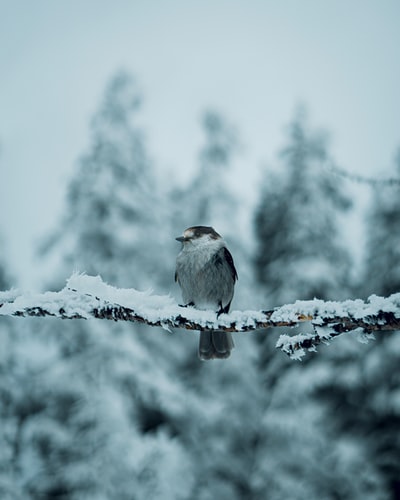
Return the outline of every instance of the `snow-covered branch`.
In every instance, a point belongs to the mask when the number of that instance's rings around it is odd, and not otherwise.
[[[361,340],[367,341],[374,331],[391,330],[400,330],[400,293],[384,298],[373,295],[365,302],[359,299],[340,302],[324,301],[316,299],[309,301],[300,301],[268,311],[234,311],[229,314],[223,314],[218,317],[211,311],[203,311],[190,307],[179,306],[170,296],[158,296],[148,292],[140,292],[134,289],[118,289],[103,282],[101,278],[75,274],[68,279],[65,288],[58,292],[32,293],[21,293],[15,290],[0,292],[0,315],[21,317],[32,316],[38,317],[51,316],[63,319],[87,319],[94,318],[138,322],[167,329],[174,328],[184,328],[190,330],[219,330],[229,332],[246,332],[274,327],[293,327],[305,322],[311,323],[313,332],[293,336],[281,335],[276,346],[294,358],[299,358],[308,350],[315,350],[315,346],[321,343],[326,343],[331,339],[343,333],[358,330],[361,335]]]

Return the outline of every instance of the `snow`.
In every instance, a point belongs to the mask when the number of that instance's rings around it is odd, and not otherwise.
[[[265,313],[254,311],[235,311],[228,315],[223,313],[218,319],[215,312],[211,311],[179,306],[171,296],[154,295],[151,290],[145,291],[140,291],[133,289],[123,289],[111,286],[104,282],[100,276],[91,276],[75,273],[66,282],[66,287],[59,292],[46,292],[41,294],[29,292],[22,294],[18,291],[0,292],[0,300],[3,304],[0,308],[0,315],[11,315],[28,308],[40,308],[56,316],[60,316],[60,309],[66,317],[76,314],[85,319],[93,318],[92,310],[113,305],[131,309],[139,316],[151,323],[160,323],[168,330],[168,321],[173,322],[178,317],[183,317],[189,321],[208,328],[215,326],[230,326],[233,322],[239,331],[244,327],[255,329],[258,322],[266,321]]]
[[[67,280],[65,288],[58,292],[37,293],[12,291],[0,292],[0,315],[13,315],[19,311],[30,308],[40,308],[55,316],[64,316],[68,317],[76,314],[85,319],[93,318],[92,310],[104,307],[119,306],[131,309],[139,316],[151,323],[164,322],[183,316],[188,320],[204,327],[211,327],[218,322],[216,312],[199,310],[191,307],[183,307],[178,305],[170,295],[163,296],[155,295],[150,291],[140,291],[133,289],[120,289],[107,284],[98,276],[91,276],[75,273]],[[243,323],[250,324],[249,314],[243,313]]]
[[[67,280],[66,289],[79,292],[79,293],[94,297],[104,305],[109,304],[117,304],[123,307],[134,309],[138,313],[150,321],[158,321],[160,318],[160,312],[168,310],[177,305],[171,296],[163,296],[153,295],[151,290],[145,291],[140,291],[133,289],[123,289],[111,286],[104,282],[99,275],[95,277],[75,273]]]
[[[0,303],[10,302],[14,301],[17,297],[21,295],[21,291],[15,288],[14,288],[7,291],[0,291]]]
[[[368,316],[375,316],[382,311],[393,313],[397,319],[400,315],[400,292],[387,298],[372,295],[366,303],[359,299],[340,302],[316,300],[300,301],[276,308],[270,316],[261,311],[234,311],[229,314],[223,314],[219,317],[212,311],[179,306],[170,295],[154,295],[151,290],[144,291],[116,288],[104,282],[101,277],[75,273],[68,279],[64,288],[58,292],[32,293],[22,293],[16,290],[0,292],[0,315],[16,315],[25,309],[37,308],[46,311],[51,315],[62,317],[78,316],[85,319],[93,318],[93,310],[110,307],[122,307],[132,310],[135,314],[151,324],[159,324],[168,331],[170,326],[179,326],[183,318],[204,328],[234,327],[236,331],[253,330],[260,327],[260,323],[297,323],[311,320],[318,336],[324,341],[328,341],[332,332],[329,328],[321,327],[326,319],[348,317],[368,321]],[[297,359],[305,353],[299,348],[293,355],[293,346],[301,341],[314,338],[315,333],[294,336],[282,335],[277,342],[277,346]],[[372,336],[359,334],[358,339],[364,343]]]
[[[301,334],[291,336],[284,334],[279,337],[275,347],[280,349],[291,357],[291,359],[297,360],[301,360],[301,359],[306,353],[305,348],[300,348],[293,351],[293,345],[301,342],[309,338],[309,335]]]
[[[276,308],[271,314],[260,311],[234,311],[229,314],[223,314],[218,317],[214,311],[179,306],[170,295],[154,295],[151,290],[142,291],[118,288],[105,283],[100,276],[91,276],[75,273],[66,281],[66,285],[60,292],[25,293],[15,290],[0,292],[0,315],[19,315],[26,309],[35,309],[39,317],[43,311],[50,315],[63,318],[79,317],[85,319],[94,318],[93,311],[102,309],[124,307],[149,324],[159,325],[168,331],[173,327],[178,327],[185,323],[190,323],[198,328],[217,329],[223,327],[234,328],[237,332],[253,330],[268,325],[293,325],[306,321],[312,322],[314,332],[291,335],[282,334],[275,345],[294,360],[300,360],[309,351],[315,351],[315,340],[328,344],[334,332],[326,323],[326,319],[347,318],[362,319],[367,323],[370,316],[375,318],[380,312],[393,313],[396,318],[400,317],[400,293],[394,294],[387,298],[372,295],[366,302],[359,299],[340,302],[319,300],[299,301]],[[365,343],[374,338],[373,334],[364,332],[359,328],[353,332],[359,342]]]
[[[276,309],[270,319],[274,322],[297,322],[299,314],[315,318],[317,316],[323,320],[323,318],[348,317],[356,319],[367,319],[367,317],[376,315],[380,312],[389,312],[394,313],[395,317],[400,317],[400,293],[396,293],[387,298],[371,295],[365,303],[362,299],[348,300],[342,302],[332,301],[323,301],[319,299],[315,299],[310,301],[297,301],[293,304],[285,305]]]
[[[300,360],[306,353],[306,347],[301,347],[302,342],[309,340],[311,344],[317,335],[322,342],[328,344],[331,337],[334,332],[329,326],[325,325],[326,319],[333,318],[347,318],[361,319],[368,323],[368,317],[376,317],[380,312],[393,313],[396,318],[400,317],[400,293],[396,293],[387,298],[381,297],[374,295],[370,296],[366,303],[359,299],[340,302],[329,301],[325,302],[319,299],[315,299],[311,301],[297,301],[293,304],[283,306],[277,309],[271,316],[271,321],[284,323],[289,322],[297,323],[299,313],[312,318],[312,324],[314,328],[314,332],[290,336],[285,334],[281,335],[276,343],[276,347],[289,355],[291,359]],[[373,333],[364,332],[362,328],[358,328],[352,331],[359,343],[367,343],[375,338]],[[310,346],[307,351],[316,351],[315,345]],[[385,322],[382,318],[382,324]]]

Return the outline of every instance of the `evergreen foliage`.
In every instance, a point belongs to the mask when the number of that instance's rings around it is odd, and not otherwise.
[[[376,339],[360,351],[358,347],[346,342],[341,350],[327,353],[325,364],[336,374],[319,387],[317,394],[335,416],[333,423],[340,434],[346,439],[356,439],[364,445],[366,459],[382,477],[387,498],[397,500],[400,496],[400,442],[398,429],[400,425],[400,403],[398,398],[400,382],[399,366],[400,362],[400,341],[399,332],[385,332],[385,334],[376,333]],[[379,295],[386,295],[400,291],[399,255],[400,202],[398,185],[384,186],[378,183],[374,188],[373,198],[367,221],[367,241],[364,274],[358,285],[360,296],[366,296],[375,293]],[[397,178],[400,172],[399,161],[397,167]]]
[[[386,296],[400,291],[400,217],[400,186],[396,185],[386,187],[378,184],[375,188],[372,205],[369,216],[368,223],[368,236],[364,283],[362,292],[369,294],[373,293]],[[400,151],[397,157],[395,177],[400,178]]]
[[[254,259],[254,275],[269,307],[300,299],[324,298],[331,299],[346,296],[349,292],[349,277],[350,256],[341,240],[340,217],[352,206],[339,181],[323,168],[329,157],[325,134],[309,131],[304,114],[299,113],[290,125],[287,143],[281,153],[279,167],[266,174],[254,220],[256,247]],[[258,394],[258,411],[262,416],[261,424],[257,431],[257,455],[253,497],[258,499],[267,490],[272,498],[384,498],[380,476],[373,467],[368,466],[368,472],[364,469],[365,463],[361,458],[364,452],[364,444],[356,439],[343,440],[331,424],[334,420],[314,392],[321,382],[335,377],[335,370],[326,369],[319,357],[308,356],[300,367],[287,359],[275,356],[275,340],[269,331],[267,335],[255,335]]]
[[[311,299],[315,297],[325,299],[337,299],[343,295],[342,288],[346,289],[350,260],[344,246],[340,241],[338,223],[338,214],[349,209],[351,205],[349,197],[344,194],[337,178],[323,168],[329,157],[325,135],[319,132],[315,133],[309,131],[304,116],[300,113],[289,126],[288,144],[281,152],[279,169],[275,169],[273,173],[268,172],[262,188],[262,193],[255,217],[255,229],[257,244],[254,261],[255,277],[273,302],[271,306],[293,301],[297,299]]]

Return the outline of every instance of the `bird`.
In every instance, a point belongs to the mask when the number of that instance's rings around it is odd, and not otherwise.
[[[184,305],[204,310],[209,309],[214,310],[218,316],[223,313],[228,313],[234,293],[234,287],[238,277],[233,258],[222,237],[210,226],[194,226],[186,229],[176,240],[182,243],[182,248],[176,260],[175,280],[181,288]],[[214,331],[200,331],[199,348],[199,356],[200,360],[225,359],[229,357],[235,345],[230,332]]]

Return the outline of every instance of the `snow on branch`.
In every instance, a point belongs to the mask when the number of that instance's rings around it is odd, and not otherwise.
[[[66,287],[59,292],[31,293],[21,293],[15,290],[0,292],[0,315],[22,317],[30,316],[39,317],[51,316],[63,319],[87,319],[94,318],[145,323],[151,326],[159,326],[165,329],[176,328],[184,328],[190,330],[217,330],[229,332],[246,332],[274,327],[293,327],[305,322],[311,323],[313,332],[293,336],[281,335],[276,346],[293,358],[298,359],[305,354],[305,350],[314,350],[319,343],[327,343],[333,338],[343,333],[358,330],[361,341],[368,341],[374,331],[391,330],[400,330],[400,293],[394,294],[387,298],[380,297],[373,295],[365,302],[359,299],[339,302],[317,300],[300,301],[268,311],[235,311],[217,316],[215,312],[180,306],[169,296],[154,296],[150,291],[142,292],[132,289],[118,289],[103,282],[99,276],[95,277],[74,274],[67,281]]]

